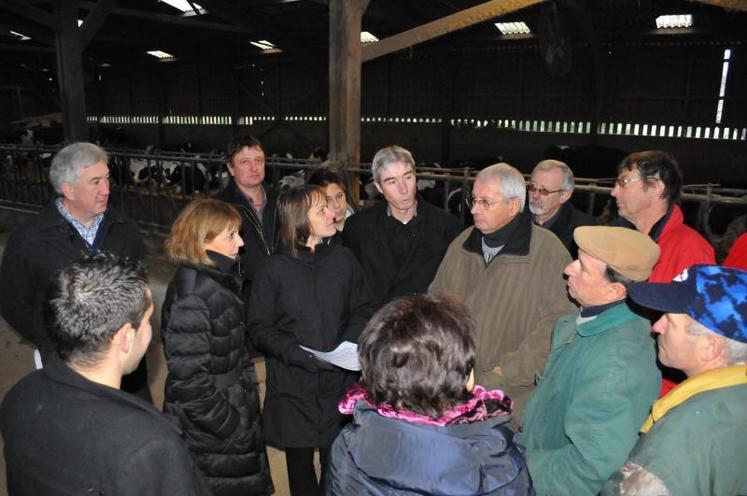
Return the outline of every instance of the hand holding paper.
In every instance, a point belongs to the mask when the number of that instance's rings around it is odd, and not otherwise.
[[[347,341],[343,341],[338,347],[331,351],[327,352],[318,351],[304,346],[299,346],[303,349],[313,354],[318,359],[327,362],[344,369],[354,371],[361,371],[361,365],[358,358],[358,349],[357,344]]]

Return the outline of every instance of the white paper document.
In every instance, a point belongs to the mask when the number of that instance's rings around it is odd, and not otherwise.
[[[358,358],[358,349],[357,344],[347,341],[343,341],[338,347],[331,351],[327,352],[323,352],[299,345],[303,349],[311,353],[319,359],[345,369],[353,371],[361,371],[361,365]]]

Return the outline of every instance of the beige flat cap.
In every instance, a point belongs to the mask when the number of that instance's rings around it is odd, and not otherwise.
[[[649,237],[635,230],[622,227],[598,226],[584,226],[574,229],[574,239],[579,248],[605,263],[618,273],[634,281],[645,281],[649,276],[660,255],[659,245]]]

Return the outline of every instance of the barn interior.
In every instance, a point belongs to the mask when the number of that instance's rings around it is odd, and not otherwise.
[[[331,151],[344,161],[368,162],[379,147],[396,142],[409,148],[419,163],[452,166],[502,159],[525,171],[555,147],[576,147],[602,156],[589,158],[576,175],[584,177],[613,176],[617,152],[664,148],[679,158],[689,183],[737,179],[743,170],[747,127],[747,62],[744,45],[747,34],[745,1],[568,0],[544,1],[417,0],[413,1],[217,0],[183,1],[175,7],[164,1],[135,0],[81,1],[7,0],[0,9],[0,102],[0,125],[6,142],[14,142],[20,128],[37,127],[36,142],[55,144],[74,137],[99,140],[103,144],[131,148],[178,149],[188,143],[201,152],[220,148],[233,132],[250,132],[264,141],[272,152],[306,158],[317,146]],[[379,42],[359,42],[358,30],[379,38]]]
[[[185,201],[209,190],[194,183],[201,163],[216,176],[218,188],[225,165],[222,149],[233,135],[247,133],[259,137],[268,153],[269,177],[277,182],[284,174],[323,164],[367,178],[367,167],[377,149],[396,143],[410,150],[420,166],[418,175],[424,185],[435,185],[434,202],[451,209],[469,225],[468,213],[451,203],[451,193],[468,185],[475,170],[504,160],[526,174],[544,157],[568,162],[579,179],[574,203],[598,216],[611,217],[609,194],[619,161],[631,151],[666,149],[679,160],[686,184],[683,207],[688,222],[710,240],[720,260],[745,227],[747,216],[747,0],[39,0],[1,0],[0,5],[0,246],[10,228],[46,204],[52,195],[45,176],[51,155],[68,141],[96,141],[108,150],[114,183],[111,199],[153,238],[152,253],[158,256],[163,236]],[[28,350],[3,322],[2,393],[31,368]],[[155,339],[151,369],[161,371],[152,390],[162,392],[164,363]],[[154,179],[180,165],[194,165],[168,186]],[[365,188],[352,187],[356,197],[366,197]],[[155,167],[138,181],[143,166]],[[160,285],[173,273],[165,268]]]

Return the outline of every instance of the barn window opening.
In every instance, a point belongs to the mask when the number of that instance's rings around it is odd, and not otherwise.
[[[721,124],[723,115],[725,94],[726,92],[726,86],[729,70],[731,54],[731,49],[725,49],[724,52],[722,68],[722,74],[719,92],[719,98],[717,104],[715,124]]]

